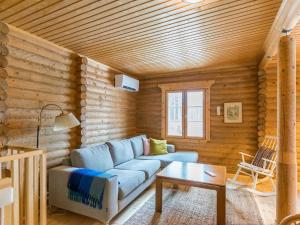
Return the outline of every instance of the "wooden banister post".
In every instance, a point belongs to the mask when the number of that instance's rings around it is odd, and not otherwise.
[[[282,219],[287,216],[296,213],[297,187],[297,165],[296,142],[296,40],[290,35],[282,37],[281,36],[279,49],[277,81],[278,81],[277,92],[277,102],[278,106],[277,121],[278,136],[279,140],[278,147],[279,145],[277,160],[278,158],[277,167],[277,188],[276,211],[276,223],[279,224]]]

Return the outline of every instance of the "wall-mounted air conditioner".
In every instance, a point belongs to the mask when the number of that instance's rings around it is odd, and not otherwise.
[[[136,92],[139,90],[139,80],[135,79],[124,74],[120,74],[115,76],[115,87],[118,88],[124,89],[129,91]]]

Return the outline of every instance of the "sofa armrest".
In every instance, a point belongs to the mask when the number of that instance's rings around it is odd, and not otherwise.
[[[100,210],[78,202],[70,200],[68,197],[68,190],[67,186],[69,177],[72,171],[78,168],[66,166],[60,166],[55,168],[54,168],[49,171],[49,203],[54,206],[68,210],[76,213],[85,215],[99,220],[103,222],[109,221],[113,216],[117,214],[118,210],[118,181],[117,176],[111,177],[113,178],[108,178],[105,184],[104,197],[103,195],[102,209]]]
[[[167,149],[168,153],[173,153],[177,150],[175,150],[175,145],[171,144],[167,144]]]

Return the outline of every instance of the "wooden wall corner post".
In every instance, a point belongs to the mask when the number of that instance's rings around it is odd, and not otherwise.
[[[276,218],[276,223],[279,224],[282,219],[287,216],[296,213],[297,187],[297,164],[296,141],[296,41],[292,36],[288,35],[288,36],[281,37],[280,42],[279,49],[277,81],[278,81],[277,92],[277,102],[278,106],[277,117],[277,125],[279,142],[277,167],[277,181]]]

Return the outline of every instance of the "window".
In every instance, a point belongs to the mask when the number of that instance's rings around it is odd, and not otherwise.
[[[211,81],[197,81],[199,82],[176,83],[159,85],[162,90],[162,115],[166,115],[162,119],[162,137],[170,139],[174,138],[191,139],[209,140],[210,136],[209,132],[210,116],[209,110],[210,106],[210,86],[215,82]]]
[[[197,91],[187,91],[186,93],[186,97],[187,105],[186,103],[187,111],[187,117],[186,115],[187,121],[187,128],[186,135],[189,137],[204,137],[205,130],[204,121],[204,113],[205,115],[204,108],[204,90],[201,90]]]
[[[167,97],[166,95],[168,105],[167,106],[167,136],[183,137],[187,137],[204,138],[205,128],[204,118],[205,112],[204,113],[205,90],[199,90],[183,91],[167,92]]]
[[[181,92],[172,92],[167,94],[168,102],[168,125],[167,129],[168,131],[168,135],[173,136],[182,136],[183,134],[183,93]]]

